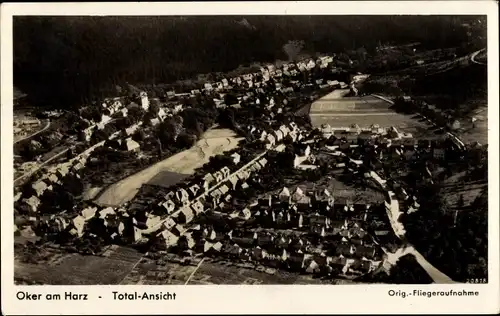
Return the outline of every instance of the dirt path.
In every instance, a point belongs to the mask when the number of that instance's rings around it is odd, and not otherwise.
[[[107,188],[94,202],[100,205],[116,207],[132,199],[137,193],[142,185],[149,181],[160,172],[165,171],[176,172],[184,174],[192,174],[195,170],[208,162],[210,157],[232,149],[237,148],[239,140],[232,131],[221,129],[213,129],[206,132],[204,136],[196,145],[189,149],[174,155],[120,181]]]

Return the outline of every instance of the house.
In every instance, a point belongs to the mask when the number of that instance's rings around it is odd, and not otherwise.
[[[243,170],[236,174],[236,176],[237,176],[239,180],[243,181],[249,178],[250,176],[250,172],[246,170]]]
[[[32,187],[35,191],[37,196],[39,197],[43,195],[43,194],[48,188],[47,184],[43,181],[38,181],[32,185]]]
[[[142,91],[143,92],[140,92],[141,106],[146,112],[149,108],[150,103],[146,92]]]
[[[139,127],[139,124],[133,124],[133,125],[125,129],[125,133],[127,136],[131,136],[132,135],[136,132]]]
[[[308,273],[319,273],[320,271],[320,266],[312,259],[310,260],[309,260],[304,264],[305,268],[305,271]]]
[[[274,136],[270,134],[269,133],[266,137],[266,148],[268,149],[272,148],[275,144],[276,140],[275,136]]]
[[[307,144],[300,144],[296,147],[298,147],[298,150],[297,155],[304,157],[309,157],[310,153],[311,153],[311,149],[309,145]]]
[[[160,202],[161,207],[163,207],[166,211],[167,215],[168,214],[172,213],[175,209],[175,203],[172,201],[170,200],[166,200],[168,201],[162,202],[164,203]]]
[[[167,114],[163,108],[161,108],[158,110],[157,117],[161,120],[163,120],[167,115]]]
[[[258,204],[260,207],[267,208],[271,207],[272,203],[272,196],[268,196],[267,198],[259,198],[258,200]]]
[[[122,113],[122,117],[127,117],[128,113],[128,109],[126,108],[124,108],[119,111]]]
[[[229,157],[231,157],[233,162],[235,165],[239,163],[241,159],[241,157],[238,153],[234,153]]]
[[[213,88],[211,83],[205,83],[204,85],[204,89],[207,91],[211,91]]]
[[[332,266],[343,267],[346,265],[347,261],[347,259],[342,255],[338,256],[332,257],[329,264]]]
[[[88,220],[95,216],[95,215],[97,211],[97,207],[88,207],[84,209],[83,209],[81,213],[81,217],[82,215],[85,220]]]
[[[272,235],[264,233],[258,233],[257,236],[257,244],[262,247],[263,246],[269,246],[273,244],[274,237]]]
[[[291,196],[290,192],[288,188],[284,187],[280,193],[279,193],[278,197],[280,201],[285,201],[290,202],[291,200]]]
[[[56,218],[52,218],[49,223],[49,227],[54,231],[57,232],[61,232],[65,230],[68,226],[69,223],[66,220],[66,219],[59,217],[54,217]]]
[[[295,202],[299,201],[303,196],[304,198],[304,192],[299,188],[301,187],[297,187],[292,195],[292,200]]]
[[[41,203],[40,199],[39,198],[35,196],[31,196],[30,198],[24,200],[24,201],[28,207],[28,208],[31,212],[36,213],[38,210],[38,208]]]
[[[228,184],[231,188],[232,190],[236,190],[238,183],[238,178],[235,176],[231,176],[228,180],[229,183]]]
[[[85,218],[84,218],[81,216],[76,216],[76,217],[72,219],[71,224],[74,227],[70,230],[70,234],[71,234],[75,236],[81,237],[83,234],[85,226]]]
[[[213,175],[209,173],[203,177],[203,180],[202,185],[206,192],[208,190],[211,184],[211,183],[215,182],[215,179]]]
[[[251,211],[247,208],[245,208],[239,212],[239,217],[245,220],[246,220],[250,219],[252,215]]]
[[[308,218],[309,225],[320,226],[329,226],[330,224],[330,218],[327,217],[327,216],[315,214],[316,215],[310,215]]]
[[[202,237],[210,241],[215,241],[217,236],[216,231],[212,228],[205,228],[202,233]]]
[[[306,211],[310,209],[311,205],[311,201],[310,197],[304,195],[297,201],[296,202],[297,209],[300,211]]]
[[[193,238],[193,234],[190,232],[189,232],[180,237],[178,241],[179,248],[184,249],[192,249],[195,247],[196,243],[195,239]]]
[[[222,172],[220,171],[216,171],[218,172],[215,172],[213,176],[215,180],[216,184],[217,183],[221,182],[224,178],[224,176]]]
[[[242,249],[239,245],[235,244],[229,244],[229,243],[224,245],[222,250],[227,256],[235,258],[236,257],[237,259],[240,255],[242,251]]]
[[[167,200],[171,200],[175,198],[175,193],[173,191],[169,191],[169,192],[163,195],[163,199],[167,201]]]
[[[187,204],[189,201],[189,195],[186,190],[181,188],[176,193],[176,198],[179,203],[183,204]]]
[[[376,250],[374,247],[368,246],[356,246],[355,249],[355,253],[357,256],[369,259],[373,259],[374,258],[376,254]]]
[[[160,124],[160,119],[158,118],[154,118],[150,120],[150,122],[152,126],[156,126],[156,125]]]
[[[99,218],[104,219],[109,215],[114,215],[115,213],[114,209],[112,207],[108,207],[99,211]]]
[[[263,158],[261,158],[258,162],[259,164],[262,168],[266,166],[268,161],[267,160],[264,156]]]
[[[86,166],[83,163],[79,162],[77,162],[73,167],[74,170],[77,171],[82,169]]]
[[[165,221],[162,226],[165,230],[170,230],[176,226],[177,224],[173,217],[168,217]]]
[[[155,227],[159,224],[161,223],[161,217],[159,216],[149,215],[151,216],[148,216],[145,223],[149,230]]]
[[[259,136],[259,140],[261,141],[265,141],[267,138],[268,134],[267,132],[263,130],[263,131],[260,132]]]
[[[63,178],[69,173],[69,170],[68,165],[64,164],[58,168],[56,172],[58,177],[62,179]]]
[[[246,247],[252,246],[257,238],[257,233],[251,232],[244,232],[240,233],[233,233],[231,236],[231,240],[236,244],[242,246],[248,246]]]
[[[283,132],[280,130],[278,130],[274,132],[275,142],[281,142],[284,138]]]
[[[194,202],[196,203],[191,204],[191,207],[195,215],[198,215],[204,212],[204,204],[199,201]]]
[[[210,194],[211,200],[212,198],[213,205],[216,205],[219,201],[222,194],[220,190],[218,189],[216,189],[210,192]]]
[[[256,172],[260,170],[261,168],[261,167],[258,162],[255,162],[251,164],[248,168],[249,171],[252,172]]]
[[[341,255],[345,257],[349,257],[353,255],[355,253],[355,249],[354,246],[353,246],[348,243],[340,243],[342,244],[338,244],[335,250],[335,251],[337,255]]]
[[[186,232],[186,228],[182,224],[178,224],[172,228],[171,231],[173,233],[177,236],[180,236]]]
[[[286,249],[270,249],[266,258],[267,264],[277,267],[279,266],[288,259],[289,255]]]
[[[306,258],[306,255],[300,250],[296,251],[298,252],[294,252],[290,253],[289,258],[288,256],[288,261],[291,268],[296,270],[303,269],[304,267],[304,262]]]
[[[192,198],[196,197],[200,189],[200,187],[196,184],[191,185],[188,189],[188,191]]]
[[[230,190],[228,186],[225,184],[221,185],[218,189],[220,191],[221,195],[222,196],[226,195],[229,191]]]
[[[224,167],[220,170],[222,172],[223,176],[223,178],[227,178],[231,173],[231,170],[226,166]]]
[[[279,212],[276,216],[276,221],[277,225],[282,226],[288,225],[292,220],[291,213],[289,212]]]
[[[14,198],[14,202],[16,202],[21,198],[23,194],[22,192],[19,192],[15,194]]]
[[[168,230],[165,230],[161,232],[158,237],[160,244],[166,248],[167,249],[177,244],[178,240],[179,240],[179,236],[175,235],[175,234]]]
[[[275,239],[274,242],[275,246],[279,248],[287,248],[289,245],[291,241],[290,237],[282,236],[280,237]]]
[[[140,144],[135,141],[131,139],[133,138],[127,138],[126,141],[126,150],[130,152],[130,151],[137,152],[140,150]]]
[[[259,261],[265,259],[267,256],[267,251],[259,247],[253,247],[251,251],[251,258],[254,260]]]
[[[326,236],[326,231],[325,226],[319,225],[311,225],[310,228],[311,233],[319,235],[319,236],[324,237]]]

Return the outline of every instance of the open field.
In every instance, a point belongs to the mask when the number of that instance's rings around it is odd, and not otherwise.
[[[167,188],[176,184],[182,181],[186,178],[190,176],[189,175],[167,171],[162,171],[155,176],[146,184],[151,185],[159,186]]]
[[[330,94],[317,101],[312,105],[310,113],[311,121],[314,127],[318,127],[324,124],[328,124],[332,127],[348,127],[355,124],[365,128],[377,123],[380,127],[387,127],[394,126],[403,131],[412,133],[417,135],[433,135],[427,122],[416,120],[411,116],[397,113],[390,109],[390,104],[373,96],[353,97],[339,98],[338,95]]]
[[[123,247],[115,247],[106,257],[98,256],[85,256],[78,254],[70,254],[59,256],[57,260],[53,260],[48,263],[32,264],[15,261],[14,278],[18,281],[27,280],[39,283],[54,285],[84,285],[107,284],[117,284],[132,270],[134,266],[140,259],[142,255],[134,250]]]
[[[126,178],[112,185],[103,192],[94,202],[104,206],[118,206],[132,199],[136,194],[141,186],[147,183],[161,172],[166,171],[188,175],[193,174],[195,170],[208,162],[210,157],[217,155],[230,150],[236,148],[240,139],[235,137],[234,132],[224,129],[211,129],[206,132],[203,137],[196,145],[189,149],[174,155],[164,160],[157,163],[152,166]]]
[[[167,284],[184,285],[189,278],[189,284],[198,285],[227,284],[259,285],[260,284],[330,284],[353,283],[352,281],[346,280],[325,280],[315,279],[308,275],[304,275],[277,270],[269,269],[269,273],[259,271],[249,268],[239,267],[226,261],[217,262],[206,260],[196,269],[196,265],[184,265],[168,262],[164,265],[158,265],[153,261],[143,259],[123,281],[121,284],[148,285],[161,285]]]
[[[195,264],[182,264],[166,261],[159,265],[155,260],[144,258],[142,254],[130,248],[117,246],[112,246],[100,256],[85,256],[78,254],[57,253],[51,256],[51,261],[37,264],[24,263],[16,260],[14,276],[17,284],[21,284],[27,281],[37,284],[62,285],[105,285],[109,284],[136,285],[164,285],[168,284],[183,285],[189,279],[189,284],[207,285],[216,284],[316,284],[353,284],[353,281],[343,279],[323,280],[306,275],[273,269],[263,269],[267,271],[258,271],[253,268],[240,266],[225,260],[219,260],[205,259],[199,267]]]

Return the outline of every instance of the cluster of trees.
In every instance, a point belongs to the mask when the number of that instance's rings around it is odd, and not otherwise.
[[[378,283],[380,282],[394,284],[430,284],[433,282],[431,277],[426,272],[418,263],[413,255],[407,254],[399,259],[396,265],[391,268],[388,272],[388,274],[382,269],[378,270],[376,273],[368,274],[356,280],[362,281]]]
[[[365,47],[355,53],[360,60],[366,59],[369,54],[373,54],[380,42],[405,43],[409,41],[417,41],[428,47],[456,46],[470,39],[468,34],[471,30],[462,25],[480,19],[474,16],[449,17],[437,16],[314,16],[254,16],[245,18],[248,23],[239,23],[240,17],[94,17],[14,17],[14,83],[31,98],[32,103],[63,107],[88,103],[92,98],[117,92],[116,85],[123,87],[126,82],[152,84],[170,82],[191,77],[197,74],[231,70],[241,65],[247,67],[256,62],[272,62],[309,52],[337,52]],[[287,45],[291,42],[299,45]]]
[[[487,278],[487,261],[488,243],[487,232],[488,208],[486,195],[477,199],[471,206],[457,210],[447,210],[438,186],[429,186],[420,193],[426,198],[420,201],[420,211],[405,216],[404,221],[408,238],[423,254],[432,264],[456,281],[464,282],[468,279],[475,278]]]

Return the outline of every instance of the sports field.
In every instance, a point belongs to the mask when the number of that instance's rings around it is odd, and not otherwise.
[[[336,128],[347,127],[356,124],[363,128],[376,124],[382,127],[388,127],[393,126],[403,131],[413,133],[418,135],[425,134],[432,134],[432,126],[425,121],[417,119],[410,115],[405,115],[397,113],[391,109],[389,103],[373,96],[353,97],[339,97],[339,93],[332,93],[320,99],[312,104],[310,112],[311,121],[314,127],[318,127],[324,124],[328,124],[332,127]]]

